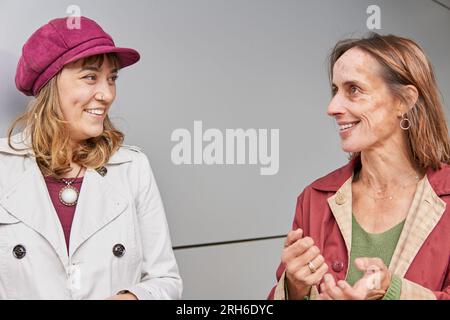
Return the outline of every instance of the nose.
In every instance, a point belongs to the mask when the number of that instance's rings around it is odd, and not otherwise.
[[[345,103],[345,99],[343,99],[339,94],[335,94],[337,95],[334,95],[329,104],[327,110],[327,114],[332,117],[336,117],[336,116],[344,114],[346,112]]]
[[[109,84],[107,80],[106,79],[103,81],[101,81],[97,84],[96,93],[94,97],[98,100],[104,103],[110,104],[114,101],[116,92],[115,86]]]

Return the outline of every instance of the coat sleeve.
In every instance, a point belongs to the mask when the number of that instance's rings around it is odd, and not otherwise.
[[[444,279],[443,290],[441,291],[435,291],[433,292],[437,299],[440,300],[450,300],[450,256],[449,258],[449,263],[447,268],[447,272],[445,280]]]
[[[286,300],[289,298],[286,296],[285,275],[285,267],[283,263],[280,263],[277,269],[276,274],[277,284],[271,290],[268,296],[268,299],[282,300]],[[298,197],[296,207],[294,220],[292,226],[292,231],[299,228],[303,229],[304,233],[308,231],[304,229],[304,215],[305,213],[303,209],[305,194],[308,191],[305,189]],[[310,298],[313,300],[318,293],[316,286],[312,286],[310,294]]]
[[[433,291],[414,282],[408,280],[402,277],[402,285],[400,297],[400,300],[437,300],[435,299],[442,300],[450,300],[450,285],[447,283],[443,290],[444,291]]]
[[[143,265],[141,273],[141,282],[120,292],[128,291],[134,294],[139,300],[170,299],[180,299],[182,292],[182,281],[178,270],[178,266],[172,248],[169,231],[164,208],[156,182],[150,165],[148,160],[144,153],[138,151],[140,176],[144,179],[137,196],[136,205],[142,243],[143,253]]]
[[[443,291],[433,291],[433,293],[435,296],[437,300],[450,300],[450,257],[449,255],[449,260],[447,266],[447,272],[443,283],[442,290]]]

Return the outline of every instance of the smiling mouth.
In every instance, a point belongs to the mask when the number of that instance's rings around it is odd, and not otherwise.
[[[342,132],[343,132],[352,128],[358,124],[359,124],[360,121],[355,121],[357,122],[354,122],[342,124],[339,125],[339,131]]]
[[[98,116],[103,116],[105,114],[106,110],[102,108],[95,108],[91,109],[86,109],[83,111],[91,115]]]

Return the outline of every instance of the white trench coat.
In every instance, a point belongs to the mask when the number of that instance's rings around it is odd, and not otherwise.
[[[103,176],[91,168],[86,171],[81,188],[70,235],[69,252],[67,249],[62,227],[51,200],[44,180],[31,150],[15,151],[9,147],[7,139],[0,139],[0,299],[104,299],[126,289],[141,299],[180,299],[182,291],[182,283],[172,248],[163,205],[147,156],[135,147],[123,146],[113,155],[105,166],[108,172]],[[26,149],[26,144],[20,141],[20,134],[13,137],[15,148]],[[122,257],[112,250],[115,246],[124,249]]]

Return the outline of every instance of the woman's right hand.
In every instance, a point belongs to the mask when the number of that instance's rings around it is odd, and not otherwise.
[[[328,266],[325,262],[325,258],[321,255],[318,247],[314,245],[313,239],[309,237],[302,238],[303,234],[303,229],[297,229],[289,232],[286,238],[281,260],[284,264],[286,268],[286,277],[289,299],[295,300],[298,299],[302,299],[308,295],[313,285],[318,285],[328,270]]]

